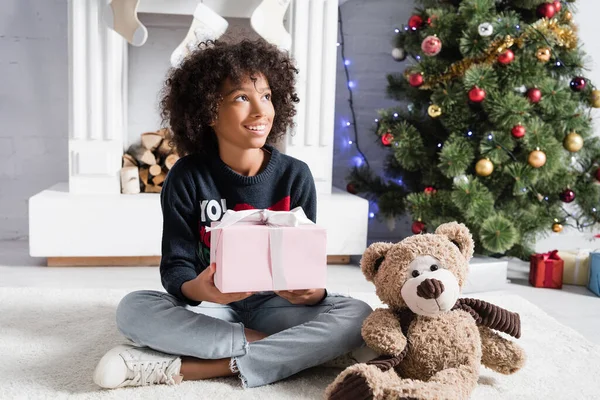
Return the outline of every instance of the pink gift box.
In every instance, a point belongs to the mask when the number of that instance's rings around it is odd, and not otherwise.
[[[274,227],[255,223],[239,222],[234,225],[211,231],[211,263],[216,263],[216,270],[214,280],[216,286],[222,293],[325,288],[327,263],[326,246],[326,229],[317,225],[303,225],[292,227]],[[213,228],[219,223],[212,223]]]

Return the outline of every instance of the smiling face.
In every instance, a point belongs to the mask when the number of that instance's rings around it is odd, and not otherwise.
[[[222,100],[219,106],[217,119],[211,125],[215,132],[220,147],[234,147],[240,149],[255,149],[263,147],[271,130],[275,112],[271,97],[271,92],[268,82],[262,73],[254,76],[248,76],[237,84],[228,79],[225,80],[221,90]]]

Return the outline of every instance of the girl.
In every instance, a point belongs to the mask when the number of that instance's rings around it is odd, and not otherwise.
[[[163,122],[170,126],[176,148],[180,154],[185,154],[170,171],[161,192],[163,219],[162,254],[160,269],[162,283],[167,292],[141,291],[130,293],[121,300],[116,313],[117,325],[121,333],[136,344],[115,347],[101,359],[94,373],[94,380],[100,387],[109,388],[165,383],[169,384],[238,374],[244,387],[256,387],[274,382],[347,353],[362,346],[361,325],[372,310],[365,302],[350,298],[330,295],[323,289],[252,293],[221,293],[214,285],[215,266],[210,264],[210,235],[205,228],[219,219],[226,209],[240,210],[254,208],[287,211],[300,205],[312,221],[316,221],[316,192],[313,178],[307,165],[303,162],[283,154],[270,145],[285,134],[295,113],[294,104],[299,101],[294,88],[296,70],[290,57],[262,39],[234,44],[210,43],[188,56],[179,68],[172,70],[166,82],[161,103]]]

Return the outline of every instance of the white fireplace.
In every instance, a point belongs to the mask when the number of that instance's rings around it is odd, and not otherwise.
[[[69,0],[69,139],[68,143],[69,167],[68,182],[59,183],[33,196],[29,201],[30,256],[61,260],[67,265],[69,259],[108,257],[119,260],[130,258],[144,264],[146,257],[160,257],[162,218],[158,194],[144,193],[133,195],[121,194],[120,173],[123,153],[142,132],[159,130],[158,92],[168,67],[170,53],[184,37],[198,0],[141,0],[138,11],[140,19],[149,29],[148,41],[140,48],[129,46],[125,40],[104,25],[101,19],[101,9],[107,0]],[[328,229],[328,255],[361,255],[367,244],[368,201],[332,186],[335,86],[337,55],[337,0],[292,0],[284,22],[292,37],[292,53],[300,70],[297,90],[301,101],[298,107],[295,130],[279,147],[281,151],[306,162],[312,171],[318,191],[318,223]],[[248,20],[261,0],[202,0],[210,7],[229,21],[230,27],[225,36],[254,36]]]

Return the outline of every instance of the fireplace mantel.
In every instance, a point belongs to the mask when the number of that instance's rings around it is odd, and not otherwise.
[[[129,82],[128,77],[128,43],[102,23],[101,10],[106,0],[69,0],[69,138],[68,143],[69,179],[35,195],[30,200],[30,255],[40,257],[124,257],[159,256],[162,219],[158,195],[145,193],[134,195],[121,195],[120,172],[123,152],[130,145],[127,131]],[[299,97],[303,99],[297,110],[295,131],[280,147],[281,151],[306,162],[314,176],[318,194],[318,223],[328,228],[328,255],[359,255],[365,250],[368,220],[368,201],[332,187],[334,116],[337,51],[337,0],[292,0],[284,22],[292,37],[292,54],[300,70],[297,86]],[[198,0],[141,0],[138,13],[192,15]],[[249,18],[261,0],[202,0],[225,18]]]

